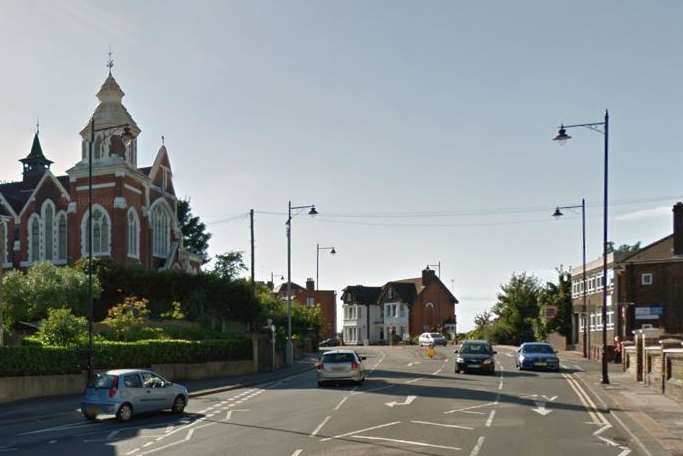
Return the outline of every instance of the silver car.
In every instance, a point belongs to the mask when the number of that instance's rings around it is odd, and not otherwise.
[[[364,356],[360,356],[352,350],[344,349],[335,349],[324,352],[316,365],[318,386],[322,386],[326,383],[333,383],[345,381],[350,381],[360,385],[365,379],[365,370],[362,361],[366,359]]]
[[[90,379],[81,402],[81,412],[88,420],[95,420],[98,415],[114,415],[121,421],[127,421],[135,414],[169,409],[176,413],[182,413],[187,405],[189,396],[187,388],[179,384],[175,384],[148,370],[122,369],[98,373]]]

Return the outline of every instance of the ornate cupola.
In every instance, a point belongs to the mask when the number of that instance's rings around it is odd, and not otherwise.
[[[80,133],[82,137],[82,160],[87,163],[92,135],[91,129],[94,123],[93,164],[102,164],[125,163],[137,169],[137,137],[141,131],[123,104],[122,99],[125,94],[112,74],[113,61],[110,52],[107,66],[109,70],[108,75],[97,94],[99,103],[90,119],[85,127]]]
[[[24,181],[35,179],[40,179],[50,167],[53,162],[49,160],[44,156],[39,139],[39,132],[36,131],[30,153],[24,158],[20,160],[23,166],[23,177]]]

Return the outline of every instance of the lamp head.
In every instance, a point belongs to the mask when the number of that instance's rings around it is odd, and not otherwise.
[[[336,250],[333,246],[330,252],[331,255],[335,255],[336,254]]]
[[[561,145],[567,144],[566,143],[570,138],[571,140],[571,136],[566,133],[566,130],[562,124],[557,135],[552,139],[555,141],[559,141],[557,142]]]
[[[556,219],[564,215],[563,214],[562,212],[561,212],[559,207],[557,207],[555,211],[552,215],[552,216],[556,218]]]
[[[314,205],[313,205],[308,213],[308,215],[313,216],[315,216],[319,214]]]

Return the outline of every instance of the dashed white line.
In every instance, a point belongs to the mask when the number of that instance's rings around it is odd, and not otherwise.
[[[331,416],[326,416],[324,420],[320,423],[310,435],[311,437],[315,437],[325,425],[331,418]]]
[[[340,409],[343,404],[347,401],[349,396],[346,396],[342,398],[339,403],[335,406],[334,410],[336,411]]]
[[[493,411],[492,409],[485,424],[486,427],[491,427],[496,411],[495,408]]]
[[[350,436],[364,432],[392,426],[400,423],[400,421],[393,422],[387,423],[381,425],[375,426],[354,431],[334,436],[321,439],[321,442],[337,439]]]
[[[470,454],[470,456],[477,456],[479,453],[484,442],[485,438],[484,436],[480,436],[477,441],[477,442],[472,450]]]
[[[298,449],[294,451],[291,456],[299,456],[303,451],[303,449]]]

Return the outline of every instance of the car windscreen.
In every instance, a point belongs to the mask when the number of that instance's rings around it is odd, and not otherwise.
[[[524,346],[522,352],[525,353],[537,353],[550,354],[554,353],[554,351],[552,347],[548,345],[540,344],[532,344],[534,345],[530,345]]]
[[[460,353],[465,354],[490,354],[491,352],[489,345],[485,344],[475,343],[467,343],[463,344],[460,350]]]
[[[356,361],[355,356],[351,353],[331,353],[323,355],[323,363],[350,363]]]
[[[88,388],[101,389],[108,389],[112,388],[114,381],[117,377],[117,376],[99,373],[93,376],[88,383]]]

